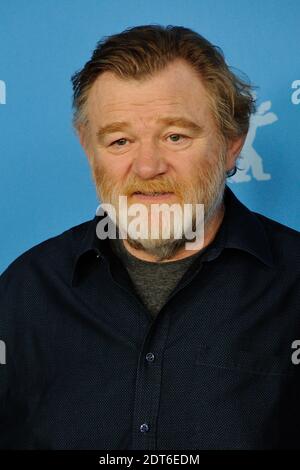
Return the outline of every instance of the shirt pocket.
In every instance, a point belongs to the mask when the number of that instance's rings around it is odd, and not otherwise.
[[[214,347],[207,345],[201,345],[196,352],[196,358],[195,362],[196,366],[203,366],[255,374],[259,375],[288,376],[293,374],[293,365],[291,361],[291,354],[289,350],[284,354],[278,355],[267,351],[263,352],[252,351],[240,349],[234,349]]]
[[[219,345],[201,345],[196,352],[194,372],[189,388],[189,398],[197,404],[189,415],[193,417],[189,439],[193,448],[224,449],[272,449],[290,442],[294,442],[296,434],[290,425],[296,401],[295,374],[295,367],[291,361],[291,355],[288,349],[279,354],[272,349],[259,350],[247,350],[234,345],[223,348]],[[205,403],[205,406],[198,406],[199,403]]]

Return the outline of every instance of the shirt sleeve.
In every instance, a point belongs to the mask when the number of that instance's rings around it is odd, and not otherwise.
[[[21,428],[20,424],[24,421],[24,416],[19,407],[20,402],[19,398],[22,393],[22,383],[17,379],[15,351],[15,347],[14,343],[17,339],[17,329],[15,319],[14,304],[11,300],[17,296],[13,283],[10,280],[9,269],[0,276],[0,372],[0,449],[14,449],[18,441],[18,434]]]

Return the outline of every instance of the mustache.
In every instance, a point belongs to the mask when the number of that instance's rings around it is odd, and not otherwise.
[[[166,193],[168,192],[173,193],[180,193],[180,186],[174,182],[169,180],[167,181],[159,181],[156,180],[152,181],[147,181],[135,183],[130,183],[125,185],[122,192],[126,195],[130,195],[137,192],[144,193],[142,192],[153,193],[151,192]]]
[[[92,167],[93,178],[97,187],[105,192],[112,192],[127,196],[130,196],[137,192],[145,192],[150,193],[154,192],[167,193],[167,192],[175,194],[182,198],[184,193],[189,186],[189,182],[183,181],[180,183],[175,180],[171,175],[164,175],[163,177],[157,176],[155,178],[142,180],[135,175],[130,175],[128,179],[122,183],[120,182],[113,182],[107,172],[102,169],[100,165],[94,164]]]

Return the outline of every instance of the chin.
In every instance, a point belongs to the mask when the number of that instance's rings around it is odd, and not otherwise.
[[[157,261],[160,261],[171,258],[185,245],[185,240],[183,239],[154,240],[148,239],[133,239],[129,237],[127,239],[128,244],[133,248],[137,250],[141,250],[157,258]]]

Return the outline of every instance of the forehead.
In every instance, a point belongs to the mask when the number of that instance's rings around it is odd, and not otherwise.
[[[209,119],[209,110],[206,90],[199,75],[185,62],[180,60],[170,64],[167,68],[144,80],[126,79],[121,79],[111,72],[105,72],[97,78],[89,92],[87,102],[88,117],[91,124],[95,121],[103,123],[109,119],[121,117],[125,119],[141,116],[148,120],[158,118],[163,114],[180,113],[195,119]]]

